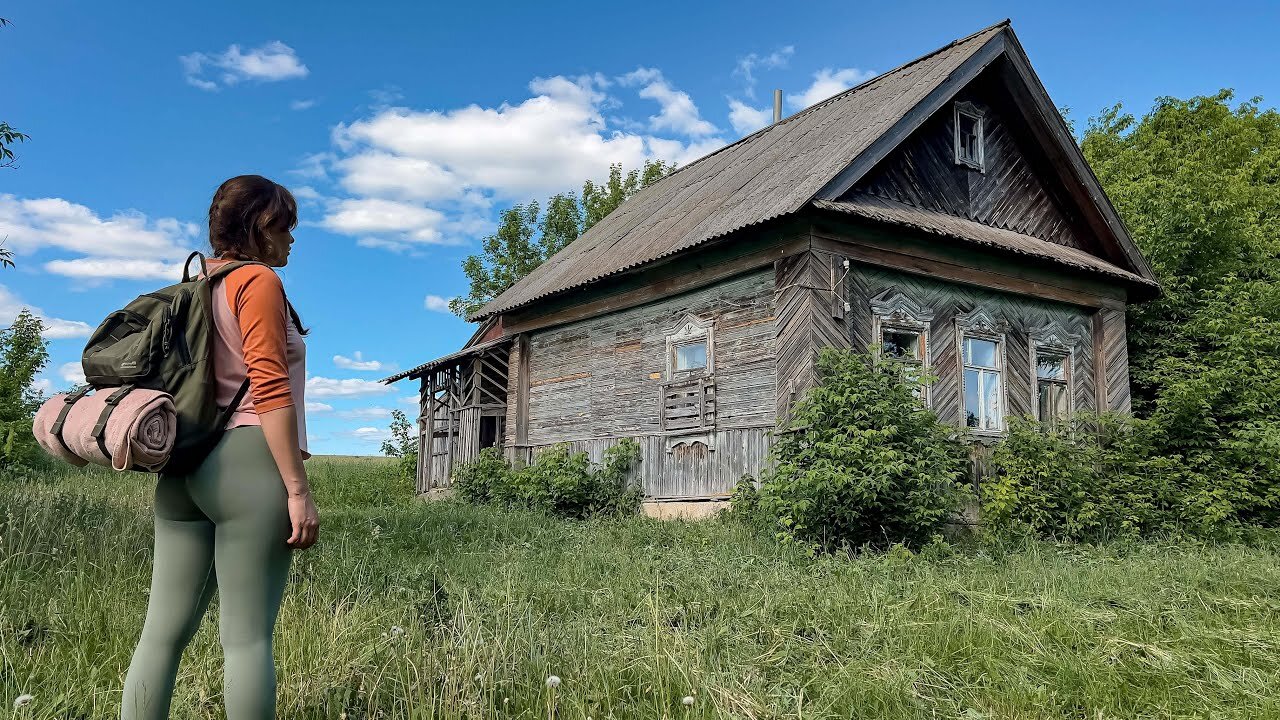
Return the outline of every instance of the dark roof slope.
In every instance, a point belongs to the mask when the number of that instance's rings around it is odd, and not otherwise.
[[[532,302],[668,256],[730,232],[798,211],[855,159],[880,138],[1008,25],[1007,19],[816,104],[688,164],[637,193],[573,242],[469,318],[475,320],[523,306]]]

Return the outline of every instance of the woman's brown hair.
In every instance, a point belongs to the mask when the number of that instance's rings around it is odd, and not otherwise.
[[[283,186],[259,175],[241,175],[226,180],[216,190],[208,212],[210,248],[214,257],[248,260],[260,260],[273,254],[275,250],[265,235],[266,230],[291,230],[298,225],[297,203],[290,191]],[[309,329],[303,329],[299,315],[289,302],[288,308],[294,324],[302,335],[308,335]]]

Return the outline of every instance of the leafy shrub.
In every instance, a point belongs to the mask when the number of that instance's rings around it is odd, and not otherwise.
[[[603,464],[593,464],[585,452],[571,453],[566,445],[556,445],[539,453],[532,464],[514,470],[495,448],[484,449],[473,462],[463,464],[454,472],[453,485],[458,496],[469,501],[535,509],[557,516],[575,518],[636,512],[643,492],[628,481],[631,470],[640,460],[640,446],[633,439],[624,439],[606,450]]]
[[[410,432],[410,424],[404,412],[398,409],[392,411],[392,422],[390,428],[391,438],[382,442],[381,451],[386,455],[398,458],[398,471],[402,477],[413,483],[416,479],[418,456],[418,438],[416,434]]]
[[[1025,535],[1063,540],[1094,541],[1177,533],[1182,528],[1198,528],[1197,512],[1184,502],[1185,490],[1179,486],[1185,476],[1176,460],[1153,453],[1151,435],[1154,424],[1115,414],[1079,413],[1051,429],[1030,418],[1010,418],[1008,435],[995,449],[990,466],[992,473],[980,483],[981,515],[984,528],[997,535]]]
[[[453,472],[451,487],[455,495],[467,501],[483,504],[507,501],[507,496],[513,486],[511,478],[513,471],[498,447],[488,447],[482,449],[474,460],[460,464]],[[501,496],[495,498],[495,492]]]
[[[825,549],[841,545],[887,546],[899,542],[915,545],[928,541],[957,511],[966,491],[967,453],[954,428],[941,424],[914,394],[922,379],[904,378],[895,362],[872,355],[826,347],[818,357],[819,383],[794,405],[790,418],[775,438],[769,464],[757,493],[742,484],[736,498],[753,519],[773,527],[784,537]]]

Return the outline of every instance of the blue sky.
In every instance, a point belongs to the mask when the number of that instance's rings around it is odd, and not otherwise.
[[[213,191],[226,176],[258,172],[291,187],[303,203],[291,264],[280,271],[291,299],[309,327],[307,408],[310,446],[313,453],[376,454],[395,407],[415,413],[416,383],[379,386],[375,380],[456,349],[473,329],[439,307],[467,287],[458,262],[476,248],[502,208],[604,178],[610,161],[637,168],[647,157],[688,162],[767,123],[773,87],[785,91],[787,114],[1008,16],[1056,105],[1070,108],[1077,125],[1118,100],[1139,115],[1161,94],[1183,97],[1234,87],[1240,100],[1260,95],[1270,107],[1280,95],[1274,32],[1280,25],[1280,5],[1260,3],[804,3],[799,13],[775,2],[590,4],[368,2],[363,6],[332,2],[107,3],[46,0],[7,6],[0,14],[14,24],[0,30],[0,118],[32,137],[18,148],[19,168],[0,170],[0,236],[16,254],[17,268],[0,271],[0,323],[31,306],[49,323],[51,362],[37,382],[52,393],[74,380],[86,335],[105,315],[140,294],[179,280],[177,268],[187,251],[206,247],[202,219]]]

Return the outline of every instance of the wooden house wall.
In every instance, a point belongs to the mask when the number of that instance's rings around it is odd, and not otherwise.
[[[873,342],[871,300],[898,292],[933,313],[926,335],[926,348],[931,373],[939,377],[929,389],[929,404],[944,422],[959,424],[963,418],[962,373],[956,318],[976,310],[984,310],[997,321],[1008,325],[1004,332],[1006,415],[1034,414],[1034,384],[1030,333],[1053,323],[1075,336],[1071,347],[1072,403],[1075,410],[1091,410],[1097,407],[1093,344],[1093,312],[1087,308],[942,281],[853,262],[846,283],[849,300],[848,331],[854,348],[865,348]],[[1118,358],[1108,377],[1128,388],[1127,360]]]
[[[645,305],[532,333],[514,351],[509,396],[518,400],[509,406],[506,444],[513,459],[525,462],[540,449],[563,442],[599,461],[607,447],[628,436],[642,445],[642,460],[638,472],[646,495],[659,498],[720,496],[729,493],[744,473],[758,474],[768,450],[768,433],[774,426],[775,380],[774,272],[771,267]],[[679,445],[668,451],[673,438],[661,428],[661,394],[667,368],[667,334],[688,316],[714,321],[713,353],[716,411],[711,451],[703,444]],[[521,402],[526,405],[524,420],[514,416]],[[519,367],[528,385],[521,386]]]
[[[1021,140],[994,92],[977,85],[965,89],[955,100],[969,102],[983,112],[984,172],[954,162],[954,103],[947,103],[850,192],[866,193],[1016,231],[1064,245],[1097,253],[1096,245],[1053,188],[1045,179],[1049,175],[1038,172],[1029,142]]]

